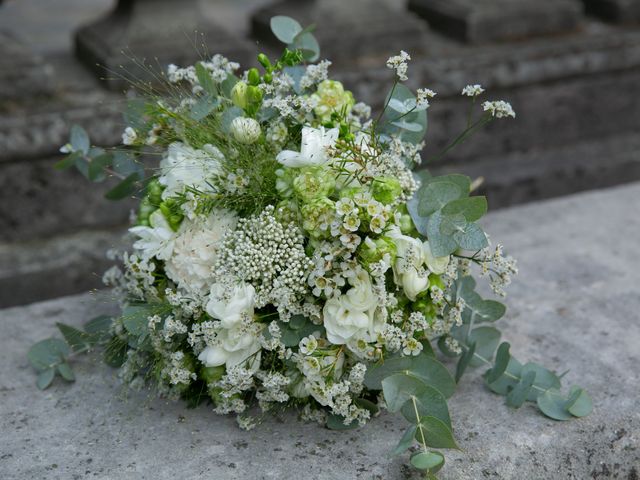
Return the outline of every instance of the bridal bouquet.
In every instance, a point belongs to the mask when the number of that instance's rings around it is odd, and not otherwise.
[[[488,210],[485,197],[470,195],[476,184],[463,175],[432,176],[424,169],[411,173],[420,164],[429,103],[436,93],[425,88],[412,92],[406,85],[409,55],[403,51],[386,62],[396,78],[377,117],[339,82],[328,78],[329,60],[317,63],[318,47],[312,33],[288,17],[274,17],[271,30],[287,47],[278,60],[259,54],[260,67],[239,73],[239,65],[219,55],[186,68],[169,66],[162,95],[149,92],[144,100],[131,102],[121,149],[110,151],[92,147],[84,130],[74,126],[61,169],[75,165],[92,181],[118,176],[123,181],[107,194],[110,199],[134,195],[141,199],[131,233],[134,248],[120,256],[123,269],[113,267],[104,277],[120,296],[123,310],[119,318],[96,317],[82,330],[59,324],[64,339],[48,339],[35,345],[28,355],[39,373],[37,385],[45,389],[57,374],[68,380],[75,379],[68,358],[103,345],[107,363],[119,367],[122,380],[135,387],[152,384],[162,396],[183,398],[193,405],[210,400],[218,414],[236,414],[241,428],[253,428],[263,415],[285,406],[297,409],[303,419],[316,421],[333,429],[353,429],[385,410],[401,414],[409,424],[394,453],[412,450],[410,463],[430,477],[444,465],[444,455],[436,449],[456,448],[447,402],[467,368],[486,365],[485,384],[515,408],[530,400],[545,414],[560,421],[590,412],[590,396],[577,386],[562,394],[559,376],[537,364],[517,362],[493,323],[506,313],[503,304],[479,296],[473,274],[486,279],[499,297],[518,269],[499,244],[492,244],[477,222]],[[457,145],[484,124],[516,115],[505,101],[477,101],[484,90],[477,84],[463,89],[471,104],[468,126],[449,147]],[[148,177],[138,156],[156,152],[161,160]],[[453,376],[437,357],[458,358]]]

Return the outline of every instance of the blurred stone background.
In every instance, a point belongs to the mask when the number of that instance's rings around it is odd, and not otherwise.
[[[457,171],[486,179],[482,187],[492,209],[640,179],[640,0],[282,0],[0,0],[0,307],[21,304],[99,287],[101,274],[109,265],[104,251],[120,244],[133,202],[111,203],[102,197],[110,184],[95,186],[73,171],[58,172],[52,168],[74,122],[87,128],[95,145],[117,145],[122,130],[123,86],[115,74],[102,71],[95,64],[106,65],[117,73],[123,63],[129,72],[135,69],[121,51],[162,64],[171,61],[182,64],[195,60],[198,50],[228,54],[251,65],[258,51],[276,52],[267,24],[273,14],[287,14],[307,25],[315,22],[323,56],[334,61],[332,71],[359,99],[378,107],[393,79],[383,63],[402,48],[412,54],[409,87],[430,87],[439,93],[430,106],[425,159],[441,149],[465,127],[468,102],[459,93],[467,83],[481,83],[487,90],[486,99],[508,99],[518,114],[516,120],[496,122],[429,168],[438,173]],[[628,205],[629,215],[635,215],[634,205]]]

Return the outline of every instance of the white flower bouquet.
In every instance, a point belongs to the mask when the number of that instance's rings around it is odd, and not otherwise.
[[[475,291],[474,269],[500,297],[517,270],[513,259],[504,256],[501,245],[492,246],[478,222],[488,208],[484,197],[471,195],[475,183],[463,175],[432,176],[424,169],[411,173],[420,162],[432,90],[420,89],[414,94],[406,85],[408,53],[387,60],[396,77],[381,112],[372,119],[370,106],[357,102],[340,82],[328,79],[329,61],[316,62],[319,50],[311,33],[289,17],[274,17],[271,30],[287,47],[277,61],[258,55],[261,69],[252,68],[236,76],[239,66],[219,55],[187,68],[169,67],[164,91],[131,103],[123,136],[124,149],[106,150],[91,146],[85,131],[74,126],[61,169],[75,165],[92,181],[119,176],[123,181],[106,195],[110,198],[137,195],[140,205],[132,228],[133,251],[121,254],[123,269],[115,267],[105,274],[105,282],[116,289],[124,310],[119,318],[96,317],[82,330],[59,324],[64,339],[47,339],[33,346],[28,356],[38,372],[38,387],[47,388],[56,374],[73,381],[69,355],[103,346],[107,363],[120,368],[121,379],[132,386],[153,385],[162,396],[183,398],[193,404],[210,401],[218,414],[236,414],[241,427],[250,428],[278,405],[297,409],[303,419],[316,421],[333,429],[352,429],[364,424],[382,410],[401,413],[409,425],[394,453],[412,450],[411,464],[431,478],[443,465],[445,456],[436,449],[456,448],[447,402],[467,368],[486,365],[485,384],[516,409],[526,401],[535,401],[543,413],[560,421],[590,412],[590,396],[577,386],[563,395],[559,377],[539,364],[517,362],[493,323],[506,313],[501,302],[484,299]],[[448,149],[496,118],[516,117],[508,102],[486,102]],[[155,152],[163,158],[148,177],[138,157]],[[463,88],[472,106],[484,90],[478,84]],[[437,359],[435,344],[440,354],[457,360],[454,375]]]

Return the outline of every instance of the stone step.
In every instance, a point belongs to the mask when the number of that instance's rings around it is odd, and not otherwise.
[[[638,478],[640,417],[637,412],[637,388],[640,378],[637,362],[640,271],[635,260],[640,229],[640,219],[632,210],[640,195],[640,183],[492,212],[484,225],[519,261],[520,273],[510,289],[506,319],[498,321],[514,356],[523,361],[536,361],[558,372],[569,370],[562,383],[580,385],[593,396],[594,407],[591,416],[562,423],[545,418],[529,405],[515,411],[486,389],[477,369],[465,375],[450,402],[451,418],[461,451],[446,451],[447,463],[438,476],[443,480],[474,480],[488,478],[511,480]],[[259,480],[275,479],[294,480],[307,477],[321,480],[354,479],[398,480],[418,477],[407,470],[408,455],[393,457],[389,454],[408,425],[402,418],[381,415],[362,429],[346,432],[332,431],[298,421],[292,414],[267,419],[250,432],[240,431],[233,418],[214,415],[210,405],[188,410],[183,403],[154,398],[152,391],[123,392],[112,370],[101,363],[98,355],[75,357],[72,362],[78,378],[72,386],[56,380],[50,390],[39,392],[25,353],[33,343],[56,334],[55,321],[79,326],[93,316],[116,311],[109,293],[69,297],[0,311],[3,333],[0,340],[0,430],[10,439],[0,447],[0,477],[14,479],[91,477],[132,479],[207,478]]]
[[[29,303],[37,300],[58,297],[102,287],[102,274],[114,263],[105,255],[109,249],[123,247],[122,230],[108,231],[86,231],[68,235],[61,235],[35,241],[9,244],[0,244],[0,307]]]

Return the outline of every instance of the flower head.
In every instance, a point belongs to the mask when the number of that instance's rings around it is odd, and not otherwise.
[[[329,157],[326,149],[334,146],[338,138],[339,131],[336,127],[326,131],[324,127],[317,128],[305,126],[302,130],[301,148],[299,152],[284,150],[279,153],[276,158],[279,163],[288,167],[299,167],[320,165],[326,162]]]

